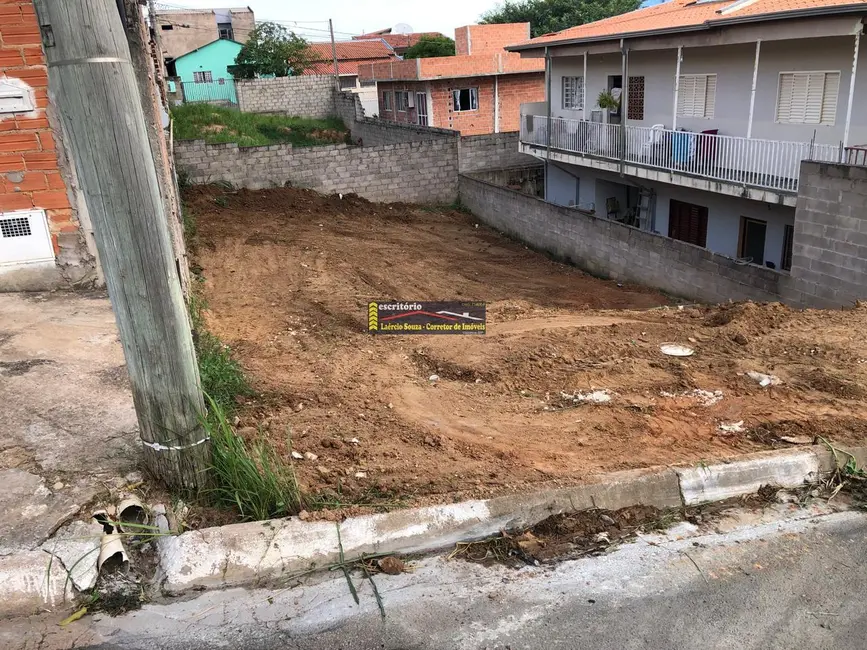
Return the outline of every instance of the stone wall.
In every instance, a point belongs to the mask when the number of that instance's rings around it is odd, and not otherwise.
[[[425,141],[362,147],[341,145],[295,148],[288,144],[257,147],[239,147],[236,143],[209,145],[200,140],[175,142],[175,154],[178,167],[186,172],[192,184],[227,182],[237,187],[252,189],[287,185],[309,188],[324,193],[355,193],[370,200],[383,202],[450,203],[457,198],[458,137],[449,137]]]
[[[570,208],[553,205],[534,197],[461,174],[459,181],[460,202],[483,222],[534,247],[598,276],[651,286],[681,297],[704,302],[722,302],[732,300],[778,301],[789,283],[789,275],[759,266],[738,264],[732,259],[690,244],[633,228]]]
[[[299,76],[237,81],[236,89],[240,111],[254,113],[276,113],[302,117],[323,119],[335,115],[335,91],[334,78],[330,76],[303,75]]]
[[[536,157],[518,152],[519,132],[505,132],[462,137],[460,147],[460,173],[466,173],[480,170],[530,166],[540,163]]]
[[[796,211],[791,275],[794,282],[788,301],[806,306],[836,308],[867,298],[867,168],[847,165],[804,162],[801,167],[798,202]]]

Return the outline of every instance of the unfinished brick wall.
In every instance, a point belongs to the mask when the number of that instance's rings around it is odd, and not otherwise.
[[[329,76],[305,75],[303,76],[273,78],[238,81],[236,86],[239,108],[242,112],[259,113],[278,113],[293,116],[321,119],[335,115],[335,85],[334,78]]]
[[[33,268],[0,269],[0,290],[39,290],[93,285],[97,280],[92,241],[81,228],[76,195],[71,193],[73,173],[53,119],[48,90],[48,73],[42,48],[40,32],[32,2],[28,0],[0,0],[0,79],[26,85],[35,101],[35,110],[27,113],[0,114],[0,213],[37,209],[45,211],[57,264]]]
[[[501,52],[507,46],[525,41],[530,38],[530,23],[511,23],[507,24],[479,24],[460,27],[455,30],[456,50],[456,55],[474,55]]]

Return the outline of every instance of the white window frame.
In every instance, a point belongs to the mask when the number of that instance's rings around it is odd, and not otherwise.
[[[453,112],[470,112],[479,110],[479,87],[470,87],[466,88],[452,89],[452,96]],[[469,91],[470,107],[466,108],[461,107],[460,102],[460,93],[465,91]]]
[[[209,71],[193,71],[193,79],[194,83],[213,83],[213,75],[212,71],[208,70]]]
[[[713,119],[715,115],[715,106],[716,92],[718,85],[718,78],[716,73],[700,73],[696,74],[681,74],[679,80],[677,117],[704,119]],[[699,110],[698,92],[699,88],[699,80],[703,80],[704,96],[701,100],[701,109]],[[690,90],[692,84],[693,97],[691,103],[693,107],[688,108],[688,99],[687,94]]]
[[[584,104],[584,94],[585,90],[584,83],[584,78],[581,74],[576,76],[565,76],[561,77],[561,105],[563,110],[571,110],[578,111],[583,110]],[[570,84],[575,86],[569,89]]]
[[[396,108],[397,112],[405,113],[408,109],[408,91],[395,91],[395,100]]]
[[[781,71],[778,75],[777,99],[775,109],[775,123],[782,124],[801,124],[821,126],[835,126],[836,120],[842,75],[840,70],[815,70],[807,71],[801,70],[799,71]],[[798,75],[806,76],[807,92],[809,94],[810,77],[822,75],[822,93],[818,119],[812,119],[807,115],[808,95],[804,97],[805,103],[803,109],[797,112],[802,113],[801,117],[792,115],[793,111],[790,105],[790,113],[788,117],[781,115],[781,105],[784,75],[790,75],[794,77]],[[832,97],[826,97],[829,75],[835,77],[835,89]]]

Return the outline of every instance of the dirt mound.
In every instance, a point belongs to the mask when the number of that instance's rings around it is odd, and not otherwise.
[[[704,320],[704,325],[711,327],[737,326],[738,330],[748,335],[765,334],[770,330],[778,328],[790,320],[796,312],[790,308],[780,303],[759,304],[751,302],[718,305],[709,309],[709,313]]]

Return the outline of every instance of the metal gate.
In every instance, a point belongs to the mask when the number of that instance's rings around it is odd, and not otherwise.
[[[218,105],[233,106],[237,106],[238,102],[235,84],[235,80],[230,78],[226,79],[221,78],[217,80],[208,82],[192,82],[186,81],[181,83],[183,92],[184,103],[209,103]]]

